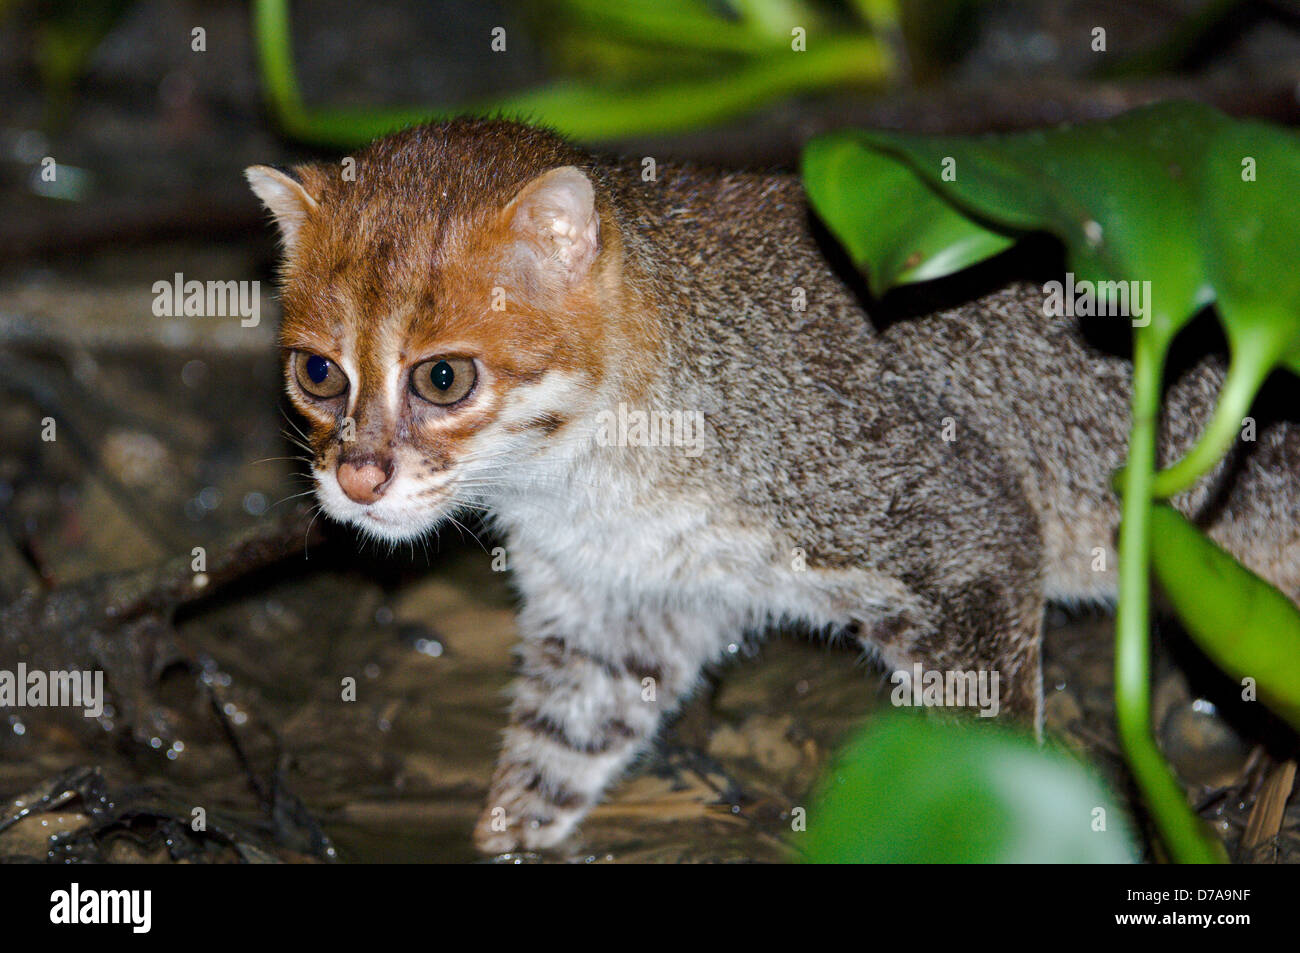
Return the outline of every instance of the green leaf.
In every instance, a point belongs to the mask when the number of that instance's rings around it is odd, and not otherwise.
[[[571,28],[576,25],[593,34],[624,38],[646,47],[703,48],[718,53],[753,53],[778,47],[784,50],[789,48],[789,27],[774,35],[743,21],[724,18],[704,3],[656,0],[623,0],[615,5],[602,0],[564,0],[549,12]],[[795,18],[792,23],[803,22]]]
[[[1150,280],[1154,299],[1153,323],[1167,339],[1214,297],[1200,247],[1200,196],[1189,186],[1191,165],[1230,120],[1208,107],[1190,104],[1168,104],[1136,110],[1102,123],[1009,135],[976,138],[915,136],[881,131],[854,131],[832,135],[896,158],[975,222],[1014,232],[1048,231],[1066,244],[1072,269],[1080,280]],[[827,219],[838,237],[847,222]],[[874,188],[873,183],[858,181],[858,188]],[[914,198],[895,196],[904,206]]]
[[[831,227],[858,267],[865,271],[873,293],[881,295],[892,286],[942,277],[959,271],[1010,247],[1013,237],[979,223],[957,210],[905,165],[872,149],[864,148],[854,135],[815,139],[802,154],[803,175],[808,196],[815,210]]]
[[[1260,700],[1300,729],[1300,611],[1284,594],[1251,572],[1206,537],[1170,506],[1160,505],[1152,509],[1153,564],[1157,578],[1192,638],[1220,668],[1234,677],[1255,679]]]
[[[1229,342],[1230,366],[1214,416],[1197,445],[1180,461],[1157,478],[1155,495],[1166,498],[1186,489],[1214,467],[1239,436],[1241,424],[1260,386],[1275,366],[1300,371],[1300,269],[1293,267],[1294,249],[1285,237],[1300,234],[1300,210],[1293,200],[1280,200],[1280,196],[1300,194],[1300,139],[1292,133],[1255,122],[1226,123],[1209,145],[1191,183],[1203,200],[1200,222],[1200,241],[1205,251],[1206,280],[1216,293],[1219,318]]]
[[[806,832],[794,834],[794,842],[812,863],[985,863],[989,862],[1110,863],[1134,861],[1135,854],[1126,820],[1100,782],[1084,766],[1063,753],[1037,745],[1033,740],[990,725],[942,724],[921,716],[895,712],[873,720],[838,758],[808,812]],[[1093,830],[1096,818],[1104,816],[1106,831]]]
[[[1300,230],[1300,135],[1258,122],[1232,120],[1207,105],[1167,103],[1135,110],[1103,122],[1011,135],[974,138],[916,136],[882,131],[844,131],[812,141],[805,164],[806,187],[814,206],[869,277],[877,294],[895,285],[943,275],[1001,250],[994,237],[1044,230],[1062,239],[1077,280],[1150,282],[1146,317],[1162,356],[1174,336],[1203,307],[1215,301],[1231,349],[1231,366],[1219,411],[1188,458],[1157,479],[1155,494],[1166,497],[1186,489],[1215,465],[1236,438],[1241,421],[1263,380],[1278,365],[1300,372],[1300,269],[1293,266],[1294,238]],[[882,155],[907,168],[912,178],[879,163]],[[949,210],[934,210],[936,195],[951,205]],[[902,226],[884,213],[901,208]],[[950,211],[960,211],[967,221],[952,223]]]
[[[778,44],[761,23],[737,24],[715,14],[711,5],[690,0],[656,3],[640,0],[628,7],[575,0],[575,16],[599,15],[602,42],[598,57],[614,53],[607,44],[640,37],[639,52],[623,51],[640,63],[642,54],[657,52],[668,56],[667,67],[638,82],[610,82],[608,77],[583,81],[562,78],[527,91],[481,102],[384,109],[309,109],[300,94],[293,63],[288,0],[253,0],[254,37],[267,101],[284,130],[297,139],[319,145],[351,147],[411,125],[467,114],[498,115],[549,126],[574,138],[592,141],[684,130],[729,119],[785,96],[849,84],[879,84],[894,73],[893,53],[884,41],[860,31],[833,31],[828,24],[801,53],[791,51],[788,32]],[[714,67],[704,72],[681,69],[685,62],[710,62]],[[810,6],[800,23],[818,23]]]

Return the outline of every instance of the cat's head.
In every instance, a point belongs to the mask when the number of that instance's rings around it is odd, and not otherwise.
[[[589,411],[605,375],[610,342],[606,318],[618,294],[619,242],[580,156],[548,133],[511,123],[460,121],[412,130],[384,140],[334,166],[306,165],[287,172],[256,165],[245,172],[253,190],[275,217],[284,244],[281,339],[287,394],[305,418],[318,498],[327,514],[376,538],[396,542],[424,534],[460,505],[489,506],[497,489],[518,485],[534,461],[563,440],[566,428]]]

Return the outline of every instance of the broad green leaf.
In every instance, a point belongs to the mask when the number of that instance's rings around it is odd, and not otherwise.
[[[968,216],[1011,232],[1048,231],[1064,241],[1077,280],[1151,280],[1154,306],[1153,323],[1166,339],[1213,298],[1199,241],[1199,198],[1188,185],[1190,165],[1229,121],[1211,108],[1186,104],[1173,104],[1136,110],[1104,122],[1010,135],[974,138],[917,136],[881,131],[849,131],[831,135],[896,158]],[[827,220],[838,236],[854,227],[841,218]]]
[[[1260,700],[1300,729],[1300,611],[1285,595],[1248,570],[1207,538],[1170,506],[1158,505],[1152,509],[1153,570],[1191,637],[1216,664],[1234,678],[1254,678]]]
[[[1279,365],[1300,373],[1300,269],[1293,265],[1295,239],[1300,231],[1300,135],[1258,122],[1232,120],[1206,105],[1170,103],[1138,109],[1103,122],[1011,135],[976,138],[915,136],[883,131],[841,131],[811,142],[807,153],[819,161],[805,164],[806,186],[814,206],[859,264],[871,273],[873,291],[950,272],[950,263],[970,264],[999,250],[990,235],[1046,231],[1063,240],[1077,281],[1150,281],[1149,319],[1162,354],[1175,334],[1202,308],[1215,301],[1232,353],[1222,405],[1199,447],[1156,483],[1156,495],[1165,496],[1184,490],[1217,462],[1234,439],[1241,419],[1266,375]],[[938,213],[917,223],[937,193],[969,219],[963,226]],[[885,224],[879,212],[891,204],[905,210],[906,230]],[[884,155],[907,167],[916,181],[880,166],[874,159]]]
[[[879,296],[892,286],[937,278],[959,271],[1010,247],[1014,238],[979,223],[953,207],[906,166],[849,138],[833,136],[814,140],[803,153],[803,177],[811,203],[825,221],[830,223],[855,264],[865,272],[873,292]]]
[[[941,724],[915,714],[893,713],[873,720],[839,757],[808,810],[806,831],[792,835],[808,861],[823,863],[985,863],[989,862],[1104,863],[1130,862],[1136,859],[1127,821],[1099,781],[1084,766],[1063,753],[1037,745],[1033,740],[990,725]],[[1105,830],[1094,829],[1103,818]]]
[[[1192,184],[1203,198],[1200,228],[1208,284],[1216,291],[1219,312],[1235,354],[1257,351],[1277,358],[1300,359],[1300,268],[1296,268],[1295,247],[1300,228],[1300,135],[1258,122],[1224,122],[1217,139],[1208,147]]]

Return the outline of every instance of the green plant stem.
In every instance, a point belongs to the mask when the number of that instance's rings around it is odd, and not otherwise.
[[[1122,517],[1119,544],[1119,595],[1115,670],[1117,717],[1120,740],[1132,770],[1171,857],[1178,863],[1211,863],[1226,860],[1222,845],[1208,836],[1156,746],[1150,727],[1149,645],[1150,623],[1150,510],[1156,455],[1156,434],[1165,348],[1156,335],[1148,331],[1135,335],[1134,376],[1128,465],[1123,476]]]
[[[275,117],[286,130],[292,131],[304,124],[306,119],[296,79],[292,54],[291,32],[287,0],[253,0],[252,11],[253,32],[266,99]]]
[[[1196,444],[1183,458],[1156,476],[1152,492],[1156,498],[1167,499],[1189,488],[1218,465],[1240,434],[1243,422],[1260,387],[1281,356],[1284,342],[1279,336],[1259,335],[1249,342],[1233,348],[1232,360],[1223,384],[1212,419]]]
[[[671,133],[736,116],[781,96],[848,83],[881,83],[893,73],[893,58],[885,42],[868,35],[833,38],[815,44],[805,52],[782,51],[746,59],[732,72],[628,88],[560,81],[504,99],[452,108],[406,108],[375,110],[307,110],[295,81],[287,0],[254,0],[254,31],[266,96],[272,112],[288,135],[316,145],[342,147],[357,145],[408,126],[471,112],[501,115],[546,123],[578,139],[597,140],[652,133]]]

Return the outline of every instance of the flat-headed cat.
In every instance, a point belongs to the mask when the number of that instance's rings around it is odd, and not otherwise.
[[[521,664],[499,761],[475,839],[484,851],[550,847],[563,840],[732,641],[784,624],[855,634],[884,667],[998,674],[997,710],[1036,724],[1041,714],[1040,638],[1045,601],[1113,598],[1117,507],[1108,479],[1125,455],[1130,369],[1124,360],[1089,347],[1071,318],[1045,318],[1039,290],[1012,286],[958,308],[877,328],[863,303],[825,261],[797,178],[664,166],[647,182],[640,162],[595,157],[542,130],[504,121],[459,120],[399,132],[357,155],[350,175],[323,165],[247,170],[253,189],[276,217],[284,242],[282,339],[287,392],[309,423],[317,492],[326,514],[380,540],[409,541],[462,511],[485,511],[503,536],[518,593]],[[1294,597],[1300,593],[1300,437],[1294,424],[1277,423],[1178,503],[1204,519],[1216,540]],[[1170,388],[1161,446],[1166,460],[1189,446],[1205,423],[1222,375],[1219,362],[1202,361]]]

